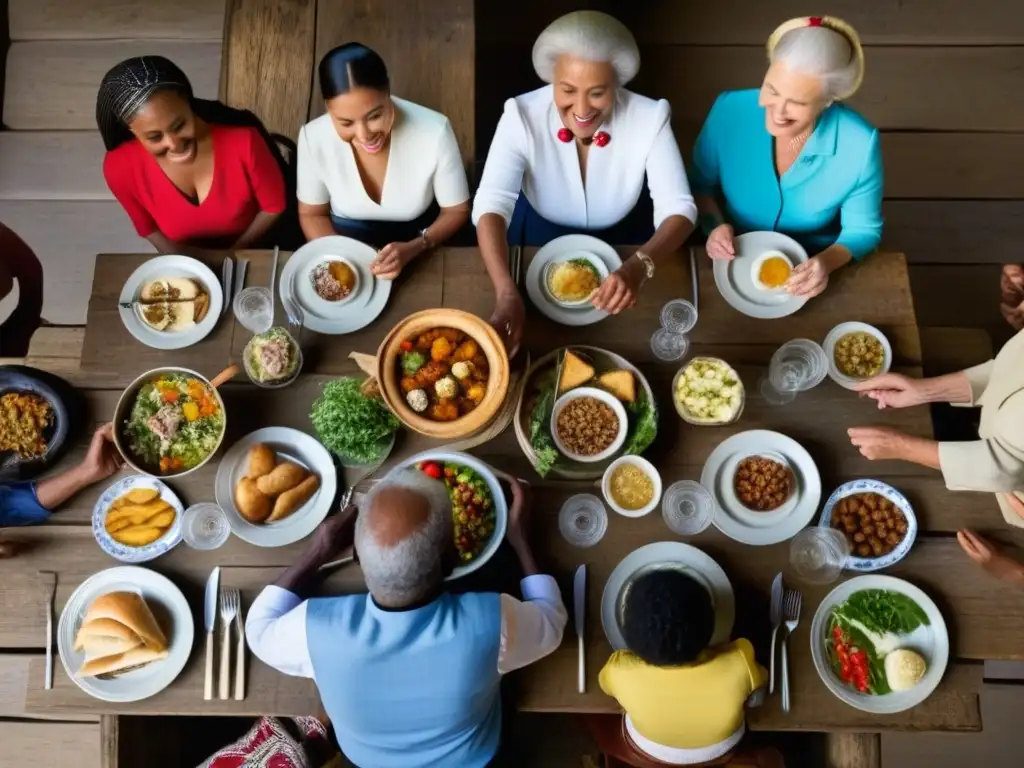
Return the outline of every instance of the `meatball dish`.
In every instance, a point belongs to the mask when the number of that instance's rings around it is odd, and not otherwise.
[[[488,361],[477,342],[462,331],[451,328],[437,328],[425,332],[402,342],[397,364],[400,387],[410,408],[416,413],[434,421],[443,422],[454,421],[475,409],[486,395],[489,376]]]

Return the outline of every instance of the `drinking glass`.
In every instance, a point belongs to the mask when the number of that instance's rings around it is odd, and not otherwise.
[[[671,485],[662,497],[662,514],[667,527],[679,536],[694,536],[708,528],[714,517],[715,503],[711,494],[701,483],[691,480],[681,480]]]
[[[241,324],[252,333],[257,334],[264,333],[272,327],[274,318],[274,298],[268,287],[255,286],[244,289],[237,294],[233,302],[233,310],[236,317]]]
[[[760,379],[760,392],[768,403],[775,405],[785,404],[794,400],[798,392],[809,390],[822,382],[827,374],[828,368],[827,356],[821,346],[813,341],[805,339],[796,339],[786,343],[775,352],[771,360],[768,373]]]
[[[590,547],[599,542],[607,530],[608,518],[603,502],[597,497],[591,494],[579,494],[571,497],[565,502],[559,514],[559,529],[563,537],[571,544],[578,547]]]
[[[182,531],[183,539],[187,545],[195,549],[204,550],[210,550],[218,548],[226,542],[231,533],[226,514],[219,505],[212,503],[198,503],[185,510]]]
[[[850,542],[842,531],[826,526],[815,526],[803,530],[792,539],[790,546],[790,563],[800,579],[808,583],[822,585],[831,584],[837,580],[851,552]]]
[[[697,308],[690,302],[683,299],[674,299],[664,305],[660,314],[660,319],[662,327],[671,333],[682,335],[689,333],[696,325],[698,317]]]
[[[690,342],[687,336],[670,332],[664,328],[659,328],[652,336],[650,341],[652,351],[659,360],[670,362],[682,359],[688,351]]]

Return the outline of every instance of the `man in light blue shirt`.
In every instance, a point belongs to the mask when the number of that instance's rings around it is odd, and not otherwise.
[[[828,17],[795,19],[782,25],[769,41],[770,65],[760,90],[729,91],[719,95],[696,141],[690,177],[707,237],[707,251],[712,258],[728,259],[735,256],[734,235],[754,231],[779,231],[796,239],[812,257],[794,270],[785,288],[793,295],[811,297],[825,290],[830,273],[852,260],[859,261],[879,246],[882,229],[883,168],[878,131],[856,112],[837,101],[849,98],[859,85],[863,74],[863,55],[855,32],[841,20]]]

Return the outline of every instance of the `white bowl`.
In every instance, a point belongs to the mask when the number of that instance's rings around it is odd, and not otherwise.
[[[622,446],[625,441],[628,428],[628,418],[624,407],[619,399],[604,390],[592,387],[579,387],[568,392],[557,399],[553,407],[549,428],[556,447],[563,455],[575,461],[586,463],[592,463],[604,460],[616,453]],[[616,437],[610,445],[602,452],[588,456],[583,456],[572,453],[565,446],[558,435],[557,426],[557,418],[562,409],[569,403],[583,397],[592,397],[610,406],[618,419],[619,427]]]
[[[661,501],[663,487],[661,477],[654,465],[640,456],[629,455],[621,457],[610,464],[602,477],[602,493],[607,504],[617,513],[625,517],[636,518],[645,516],[655,509]],[[654,493],[650,502],[642,508],[635,510],[627,510],[616,503],[610,491],[610,483],[612,475],[616,469],[625,464],[632,464],[644,472],[652,480]]]
[[[556,298],[551,291],[549,283],[549,275],[552,269],[564,262],[576,260],[584,260],[593,266],[598,273],[602,284],[609,274],[609,270],[604,261],[594,254],[584,251],[563,254],[556,260],[550,261],[543,271],[542,282],[545,294],[550,301],[558,306],[566,308],[577,308],[590,304],[589,296],[583,299],[572,301],[567,301]]]
[[[340,255],[332,255],[312,260],[303,278],[312,284],[313,274],[319,266],[334,261],[344,263],[352,271],[355,278],[355,282],[349,294],[343,298],[336,301],[331,301],[324,299],[312,288],[311,293],[316,303],[326,310],[339,308],[350,302],[359,293],[361,280],[358,266],[352,260]]]
[[[868,324],[860,322],[844,322],[834,327],[826,337],[822,346],[826,354],[828,362],[828,374],[835,382],[848,389],[853,389],[854,385],[866,380],[848,376],[840,372],[834,361],[835,347],[840,338],[850,333],[862,332],[870,334],[879,340],[883,348],[884,354],[882,367],[876,375],[881,375],[888,372],[891,368],[893,355],[890,343],[884,334],[876,328]]]

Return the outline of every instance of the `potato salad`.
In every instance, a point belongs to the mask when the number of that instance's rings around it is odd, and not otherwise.
[[[736,371],[722,360],[704,357],[692,359],[677,377],[674,394],[677,406],[683,418],[695,423],[708,424],[728,423],[737,417],[742,407],[744,394],[743,385]]]

